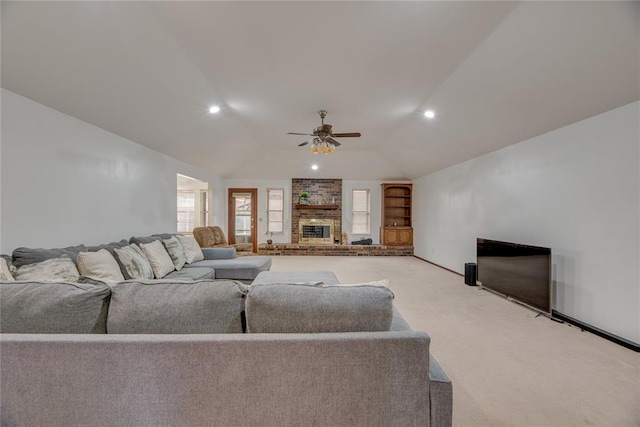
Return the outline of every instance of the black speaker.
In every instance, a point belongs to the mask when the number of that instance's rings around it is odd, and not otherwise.
[[[476,286],[477,276],[477,264],[475,263],[465,263],[465,284],[469,285],[470,286]]]

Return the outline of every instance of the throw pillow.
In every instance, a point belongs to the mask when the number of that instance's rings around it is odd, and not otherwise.
[[[152,267],[155,278],[160,279],[176,269],[171,258],[160,240],[157,240],[147,244],[141,243],[140,248],[147,258]]]
[[[0,281],[15,281],[15,278],[14,278],[6,261],[4,258],[0,258]]]
[[[176,270],[179,271],[182,269],[186,262],[185,252],[183,247],[175,236],[171,236],[171,237],[167,239],[163,239],[162,243],[170,256],[172,260]]]
[[[362,286],[356,287],[335,285],[322,287],[318,286],[281,284],[251,286],[247,294],[245,311],[247,324],[247,332],[254,333],[314,333],[390,331],[393,314],[393,294],[388,288],[377,286]]]
[[[204,259],[204,255],[201,249],[196,240],[192,236],[176,235],[177,238],[183,247],[185,254],[187,264],[190,264],[194,262],[199,261]]]
[[[134,244],[116,249],[114,251],[118,259],[125,269],[127,279],[153,279],[154,275],[152,268],[147,258],[138,246]]]
[[[65,254],[60,257],[48,259],[44,261],[21,266],[15,271],[14,278],[19,281],[32,281],[55,282],[76,282],[80,275],[70,256]]]
[[[125,280],[123,275],[117,262],[108,250],[104,249],[101,249],[96,252],[82,252],[78,255],[77,260],[78,271],[83,275],[92,279],[101,281],[105,283],[115,283]]]

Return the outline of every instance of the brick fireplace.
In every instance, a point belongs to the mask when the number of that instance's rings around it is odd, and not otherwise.
[[[292,181],[292,200],[291,243],[300,243],[300,220],[333,221],[333,236],[334,242],[341,239],[342,227],[341,229],[342,215],[342,179],[308,179],[294,178]],[[304,190],[309,194],[310,205],[298,205],[299,196]]]

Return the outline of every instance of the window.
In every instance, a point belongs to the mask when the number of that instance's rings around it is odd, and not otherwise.
[[[283,233],[284,196],[284,189],[267,189],[267,233]]]
[[[195,193],[192,191],[177,191],[177,232],[182,233],[186,232],[191,233],[195,224]]]
[[[370,234],[370,203],[369,190],[353,190],[352,195],[352,234]]]
[[[208,192],[204,190],[200,190],[200,211],[201,215],[200,222],[199,226],[209,226],[209,220],[208,197]]]

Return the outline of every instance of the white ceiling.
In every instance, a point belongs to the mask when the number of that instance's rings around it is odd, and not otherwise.
[[[2,87],[173,157],[228,178],[339,177],[345,179],[388,180],[418,177],[640,99],[640,2],[460,2],[454,1],[404,2],[106,2],[20,2],[2,1],[1,81]],[[335,132],[362,132],[362,138],[342,138],[343,145],[332,156],[315,155],[296,145],[307,138],[285,132],[309,132],[320,123],[317,110],[328,109],[327,123],[333,124]],[[421,115],[425,108],[435,108],[438,117],[429,121]],[[222,112],[215,116],[206,113],[210,104],[222,104]],[[321,165],[318,171],[309,170],[311,162]]]

